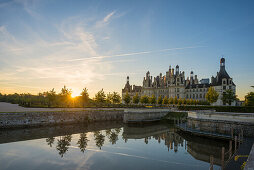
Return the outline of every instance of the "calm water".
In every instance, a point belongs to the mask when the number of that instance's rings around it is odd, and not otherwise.
[[[126,126],[121,123],[113,122],[95,123],[87,125],[79,125],[50,127],[27,129],[0,131],[0,170],[11,169],[23,169],[27,170],[32,169],[95,169],[97,170],[102,169],[183,169],[189,170],[192,169],[209,169],[209,156],[214,155],[215,163],[220,164],[220,153],[222,146],[227,147],[227,143],[201,138],[196,138],[176,132],[173,125],[168,123],[160,123],[143,126]],[[220,166],[215,166],[215,169],[220,169]]]

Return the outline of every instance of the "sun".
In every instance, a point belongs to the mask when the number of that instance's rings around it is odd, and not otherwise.
[[[72,98],[75,98],[76,97],[81,95],[77,92],[73,92],[71,95]]]

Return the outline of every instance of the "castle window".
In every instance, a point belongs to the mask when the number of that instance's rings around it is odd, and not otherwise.
[[[232,89],[232,86],[229,86],[229,89]]]
[[[189,97],[187,93],[186,99],[187,98]]]
[[[195,99],[195,94],[193,94],[193,99]]]
[[[200,98],[202,98],[202,94],[200,94]]]
[[[232,82],[233,81],[229,80],[229,84],[232,84]]]
[[[200,92],[202,92],[202,89],[200,89]]]
[[[226,86],[223,86],[223,90],[226,90]]]
[[[223,84],[226,84],[226,81],[224,79]]]

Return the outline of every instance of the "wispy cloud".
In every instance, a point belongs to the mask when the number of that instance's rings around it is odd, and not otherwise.
[[[100,56],[85,58],[80,58],[68,60],[66,61],[80,61],[85,60],[100,59],[116,57],[133,56],[143,55],[146,54],[157,53],[171,51],[181,50],[190,49],[206,47],[207,46],[189,46],[187,47],[173,48],[161,49],[159,50],[145,51],[136,52],[128,53],[119,54],[107,56]]]
[[[110,13],[105,17],[104,18],[103,20],[105,23],[109,21],[109,20],[115,13],[115,11],[114,11]]]
[[[113,11],[111,12],[105,16],[102,20],[97,21],[96,26],[95,24],[96,28],[100,28],[108,24],[111,19],[116,13],[116,11]]]

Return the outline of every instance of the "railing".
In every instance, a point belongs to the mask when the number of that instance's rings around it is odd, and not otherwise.
[[[225,152],[225,147],[222,147],[221,152],[221,169],[223,170],[225,167],[233,157],[236,157],[236,154],[237,150],[240,146],[243,141],[243,131],[242,127],[240,130],[235,130],[233,129],[235,128],[231,127],[231,133],[230,135],[217,133],[216,132],[206,131],[202,131],[195,129],[187,127],[187,125],[186,123],[182,123],[182,120],[177,120],[175,121],[177,125],[176,126],[180,129],[187,132],[191,132],[191,133],[200,135],[204,136],[220,138],[229,139],[229,148],[227,152]],[[214,155],[210,155],[210,164],[209,169],[212,170],[213,170],[214,159]],[[234,150],[233,147],[233,140],[234,142]],[[235,135],[234,134],[239,134],[237,135],[233,136]],[[235,131],[235,133],[233,132]]]
[[[225,168],[225,164],[226,166],[233,157],[234,157],[238,159],[237,155],[236,157],[237,150],[240,146],[243,141],[243,131],[241,128],[241,132],[237,135],[239,136],[233,136],[234,132],[233,134],[233,128],[231,128],[231,136],[232,140],[229,141],[229,149],[226,153],[225,151],[225,147],[222,147],[221,156],[221,169],[223,170]],[[213,164],[214,158],[213,160],[213,155],[210,155],[210,165],[209,169],[212,170],[213,170]],[[234,139],[234,149],[233,151],[232,143]],[[227,160],[224,159],[227,158]]]

